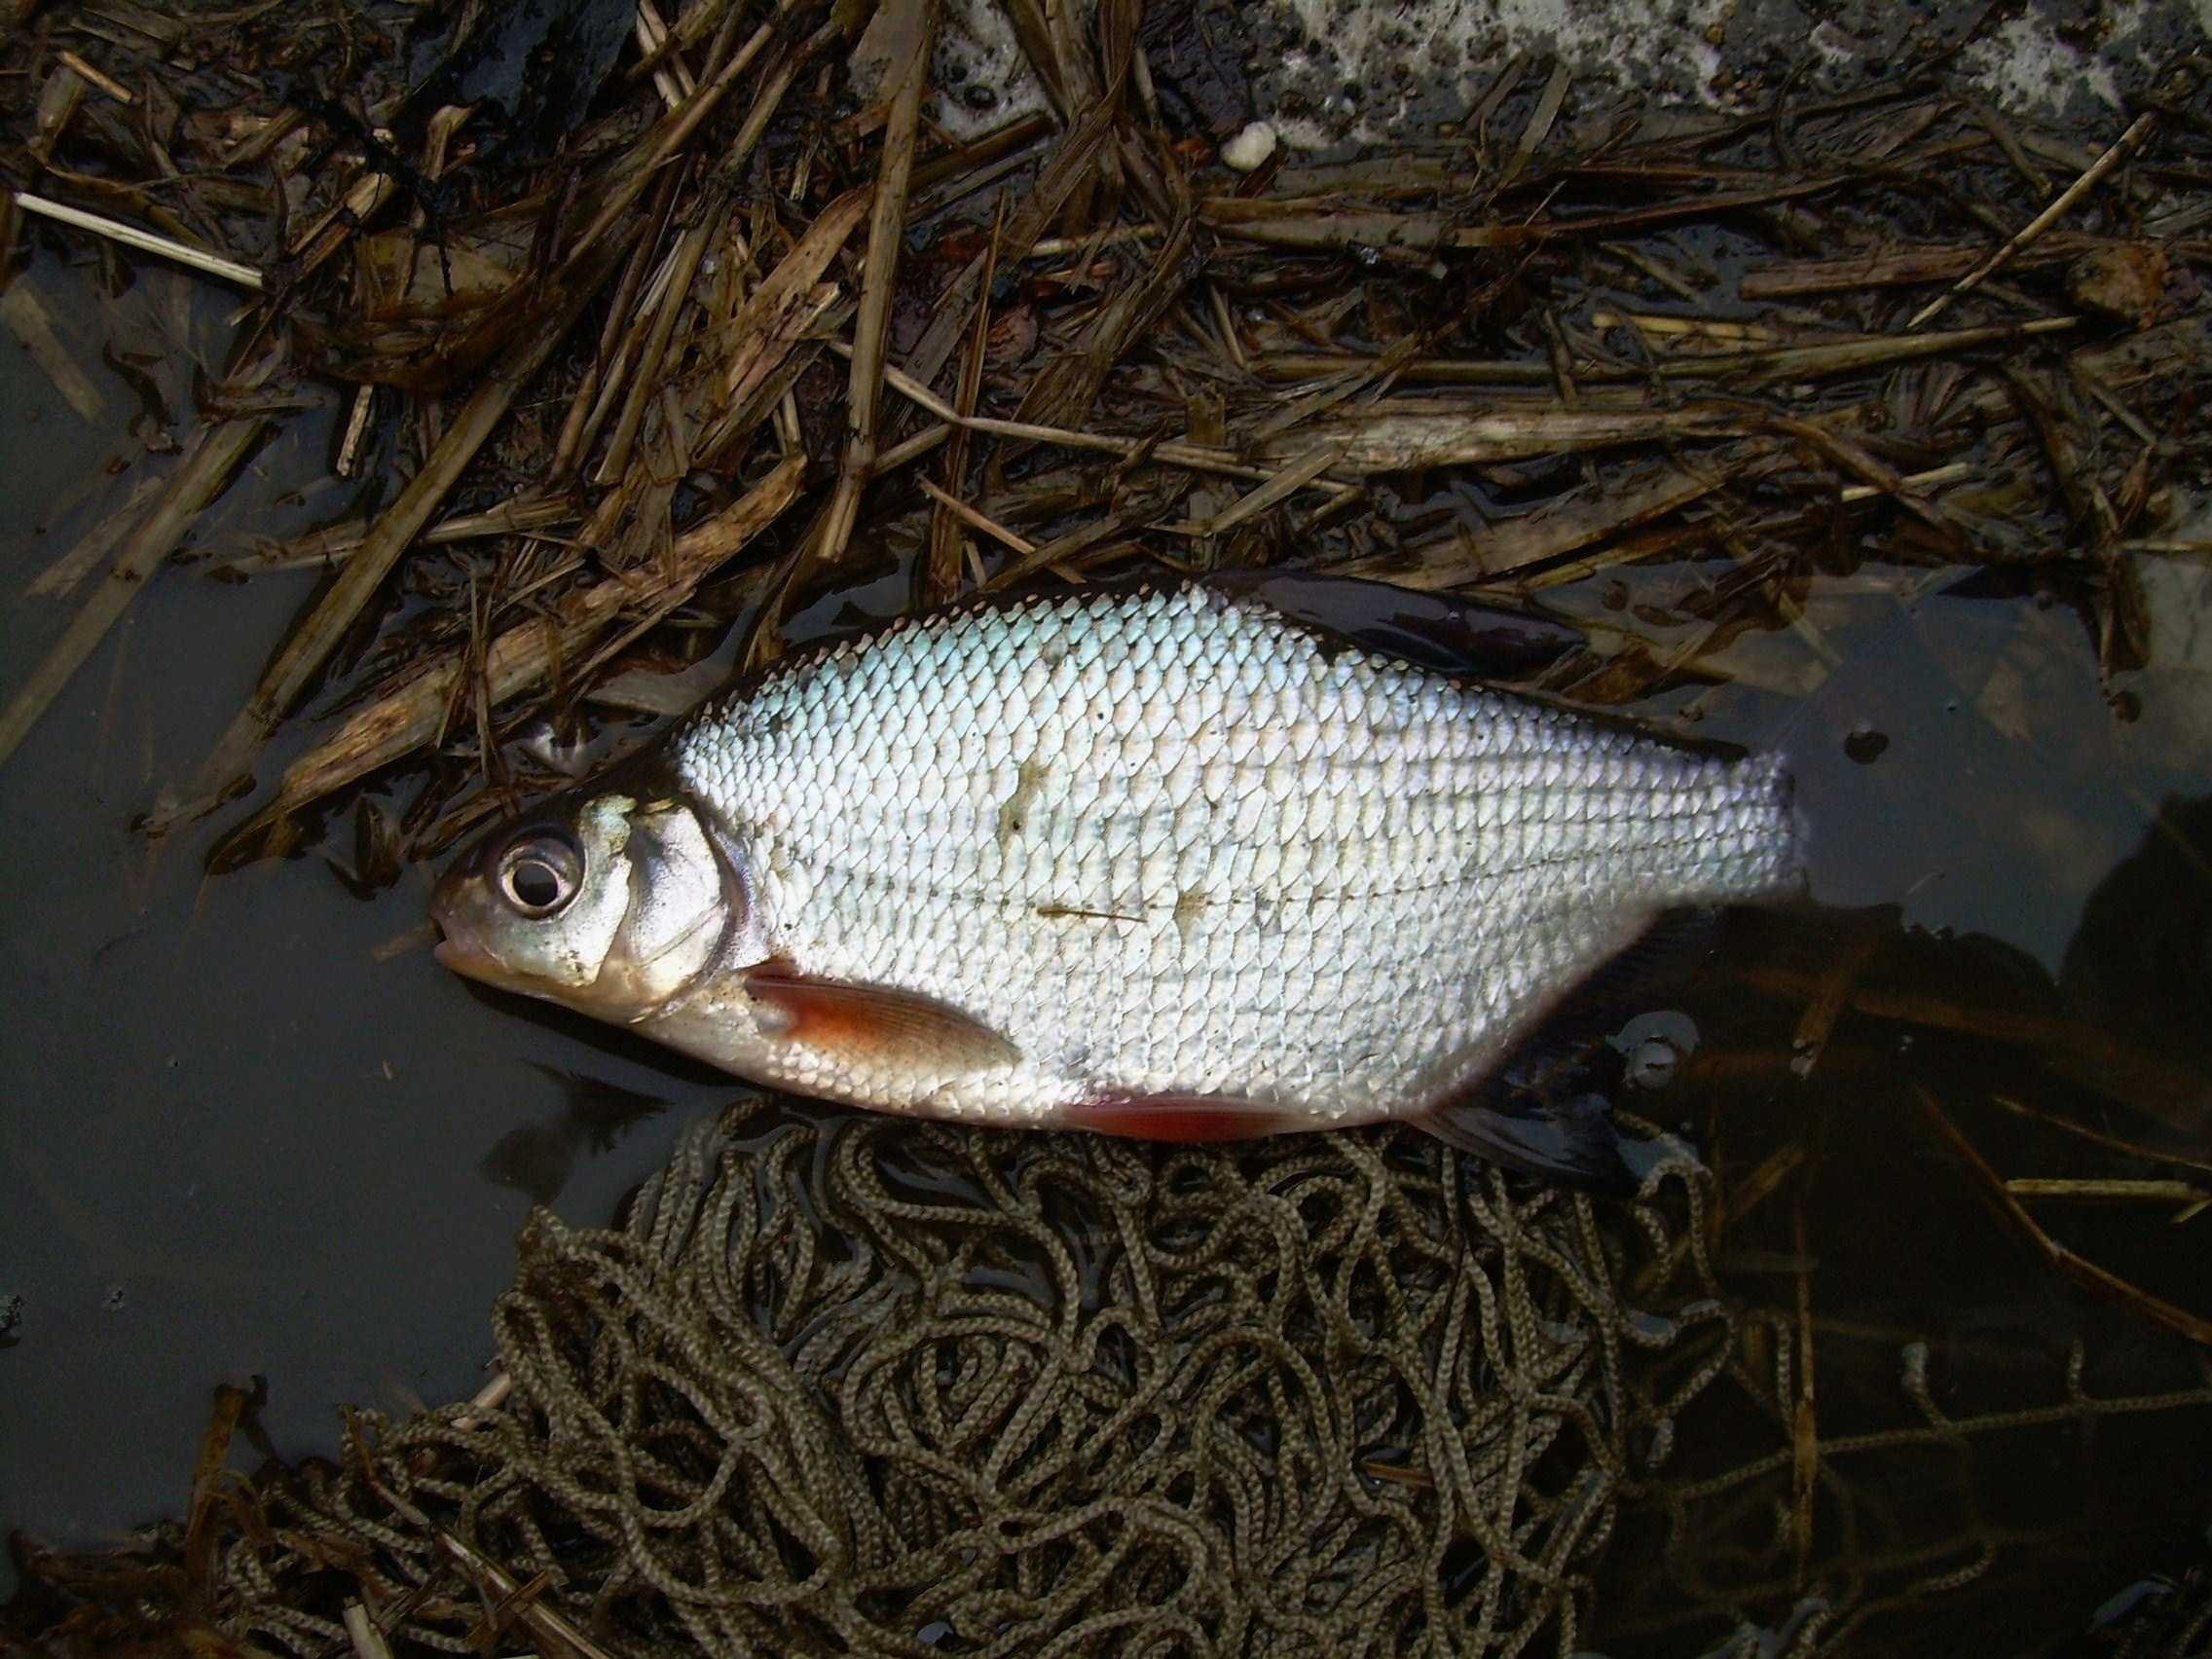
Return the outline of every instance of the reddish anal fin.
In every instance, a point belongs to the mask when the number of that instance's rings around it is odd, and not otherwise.
[[[1124,1137],[1178,1143],[1214,1143],[1257,1138],[1291,1129],[1314,1126],[1308,1118],[1238,1096],[1198,1093],[1103,1096],[1062,1108],[1057,1121],[1061,1126]]]
[[[772,963],[750,972],[744,978],[747,992],[761,1009],[761,1029],[770,1036],[856,1061],[897,1059],[920,1068],[947,1072],[980,1071],[1015,1064],[1021,1051],[1007,1037],[947,1003],[894,987],[810,977]]]

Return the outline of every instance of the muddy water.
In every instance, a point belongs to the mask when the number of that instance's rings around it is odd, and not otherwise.
[[[298,572],[232,586],[175,568],[162,572],[0,775],[0,1297],[21,1298],[0,1369],[0,1523],[81,1542],[181,1504],[211,1383],[267,1378],[266,1430],[287,1456],[329,1450],[339,1402],[444,1401],[474,1389],[488,1349],[485,1309],[507,1276],[513,1233],[534,1193],[578,1223],[596,1223],[727,1085],[577,1020],[473,990],[437,968],[420,941],[424,876],[359,901],[314,854],[204,882],[200,862],[223,818],[150,847],[129,821],[205,754],[318,577]],[[1926,1338],[1936,1395],[1953,1412],[2056,1399],[2069,1345],[2088,1343],[2092,1393],[2185,1387],[2194,1363],[2187,1344],[2056,1278],[1996,1225],[1931,1132],[1920,1090],[1949,1103],[2007,1173],[2072,1173],[2079,1145],[1985,1108],[1992,1091],[2202,1153],[2212,930],[2205,797],[2212,794],[2212,708],[2186,664],[2101,685],[2081,618],[2028,587],[1872,561],[1815,591],[1809,609],[1837,667],[1808,707],[1784,694],[1811,648],[1794,635],[1746,639],[1719,660],[1742,683],[1665,697],[1648,710],[1724,738],[1783,741],[1797,755],[1823,910],[1745,922],[1679,996],[1706,1034],[1693,1073],[1648,1105],[1710,1137],[1734,1173],[1796,1141],[1811,1172],[1790,1197],[1722,1255],[1732,1292],[1782,1307],[1810,1271],[1821,1317],[1825,1434],[1897,1421],[1899,1350]],[[2197,1411],[2030,1437],[1967,1515],[1924,1452],[1858,1467],[1870,1512],[1939,1569],[1969,1560],[1987,1526],[2052,1570],[1961,1614],[2006,1650],[2078,1630],[2097,1604],[2148,1570],[2182,1564],[2205,1522],[2208,1416]],[[75,409],[22,351],[0,350],[0,659],[11,686],[68,617],[70,604],[17,597],[112,498],[111,463],[190,420],[188,366],[223,339],[224,299],[152,270],[90,310],[96,268],[47,243],[22,280],[77,331],[71,354],[99,398]],[[1995,1009],[2051,1030],[2077,1019],[2157,1059],[2157,1118],[2120,1111],[2131,1088],[2049,1043],[1988,1042],[1847,1011],[1809,1072],[1788,1062],[1803,995],[1773,987],[1864,946],[1867,977],[1944,1007]],[[327,521],[348,504],[328,480],[335,402],[290,418],[202,533],[212,543]],[[1688,1653],[1727,1630],[1660,1582],[1663,1512],[1630,1525],[1603,1640],[1610,1652]],[[2203,1232],[2108,1210],[2052,1218],[2079,1246],[2160,1293],[2202,1306]],[[1773,1445],[1773,1430],[1717,1393],[1681,1424],[1685,1471],[1717,1470]],[[1663,567],[1615,573],[1566,600],[1598,617],[1664,616],[1697,572]],[[102,338],[158,360],[167,410],[99,356]],[[573,1105],[575,1078],[616,1090],[621,1130],[594,1135]],[[2169,614],[2195,605],[2185,580],[2157,590]]]
[[[528,1196],[478,1169],[506,1141],[505,1179],[559,1194],[568,1214],[604,1218],[624,1189],[659,1162],[683,1117],[724,1091],[566,1026],[493,1008],[432,962],[424,942],[379,957],[423,921],[424,883],[413,879],[363,903],[313,855],[203,884],[200,860],[222,820],[182,830],[156,850],[129,827],[161,788],[198,764],[249,691],[266,653],[317,583],[312,572],[227,585],[173,568],[156,580],[0,774],[0,844],[10,848],[0,925],[0,1295],[22,1299],[14,1344],[0,1354],[0,1524],[81,1540],[181,1505],[213,1382],[265,1375],[272,1392],[265,1420],[279,1450],[301,1454],[333,1445],[336,1403],[440,1400],[474,1391],[488,1348],[485,1308],[504,1282]],[[14,345],[1,351],[0,654],[11,688],[75,608],[17,597],[94,514],[68,506],[114,456],[143,449],[126,427],[138,403],[92,350],[77,357],[107,396],[103,419],[84,421]],[[333,418],[323,408],[295,419],[232,490],[208,539],[302,528],[340,506],[314,488],[329,472]],[[577,1147],[560,1182],[569,1090],[546,1067],[670,1101],[607,1151]],[[92,274],[44,256],[23,278],[58,307],[79,306]],[[109,314],[133,346],[162,350],[161,309],[131,294]],[[223,295],[200,295],[187,349],[204,353],[222,337]]]

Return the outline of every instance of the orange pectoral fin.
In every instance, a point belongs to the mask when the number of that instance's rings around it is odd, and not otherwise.
[[[878,1061],[895,1056],[937,1071],[967,1072],[1009,1066],[1020,1060],[1020,1051],[1002,1034],[952,1006],[922,995],[891,987],[810,977],[770,963],[745,976],[745,990],[763,1009],[762,1029],[772,1037],[850,1059]]]
[[[1312,1119],[1233,1094],[1168,1093],[1162,1094],[1103,1096],[1062,1108],[1056,1116],[1061,1126],[1124,1137],[1178,1143],[1207,1143],[1253,1139],[1275,1133],[1318,1126]]]

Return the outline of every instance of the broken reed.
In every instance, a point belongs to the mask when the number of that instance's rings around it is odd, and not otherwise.
[[[2039,210],[2022,213],[2013,169],[2074,155],[1925,92],[1870,93],[1794,108],[1787,156],[1729,119],[1640,139],[1594,109],[1569,126],[1571,74],[1507,71],[1457,142],[1329,167],[1281,166],[1232,191],[1142,95],[1132,9],[1109,6],[1092,40],[1040,23],[1023,35],[1055,107],[962,145],[923,120],[933,4],[783,8],[760,19],[718,4],[641,30],[617,105],[571,146],[588,161],[553,194],[544,170],[496,177],[474,136],[497,112],[437,110],[405,169],[279,105],[238,121],[198,162],[305,166],[329,210],[273,237],[279,292],[246,324],[254,377],[279,372],[286,322],[311,299],[329,308],[325,356],[443,414],[406,491],[361,533],[196,780],[154,816],[160,826],[229,792],[418,546],[454,544],[435,521],[514,527],[504,553],[451,590],[459,638],[401,667],[378,719],[358,718],[291,768],[254,831],[428,741],[506,730],[555,684],[565,707],[586,690],[565,673],[687,604],[723,564],[663,563],[615,608],[542,612],[558,596],[663,560],[690,518],[723,511],[798,455],[830,479],[809,516],[765,543],[774,574],[716,598],[714,615],[756,607],[748,657],[773,654],[793,597],[845,568],[866,505],[881,545],[926,514],[925,599],[1047,569],[1069,580],[1138,559],[1183,568],[1298,556],[1386,580],[1513,593],[1651,555],[1657,526],[1704,545],[1740,494],[1789,490],[1911,513],[1953,559],[2017,556],[1944,496],[2042,459],[2061,477],[2062,506],[2089,516],[2115,620],[2100,636],[2116,660],[2141,648],[2119,546],[2142,528],[2165,455],[2109,480],[2083,476],[2098,434],[2066,431],[2036,383],[2094,388],[2090,422],[2157,436],[2127,393],[2202,358],[2202,325],[2119,284],[1975,296],[1988,280],[2104,258],[2202,259],[2201,215],[2168,213],[2176,234],[2118,236],[2078,223],[2171,132],[2149,108]],[[1512,517],[1427,534],[1379,510],[1370,484],[1581,455],[1606,462]],[[144,519],[126,563],[0,716],[4,756],[225,479],[202,465]],[[1946,243],[1882,246],[1878,211],[1935,167],[1984,192]],[[1867,387],[1966,366],[1990,437],[1938,405],[1901,431]],[[572,390],[547,463],[491,454],[520,396],[551,371]],[[1733,289],[1672,236],[1700,225],[1788,233]],[[846,55],[885,67],[842,124],[787,104],[794,86],[835,86]],[[886,350],[894,296],[935,297],[935,313],[903,362]],[[444,176],[475,191],[474,209],[431,227],[408,191]],[[135,243],[247,282],[254,265],[130,227]],[[536,644],[489,681],[483,628],[535,630]],[[37,153],[58,171],[76,105],[51,96]],[[751,166],[776,185],[765,202],[700,186]],[[947,211],[1000,189],[987,239]],[[1457,296],[1424,329],[1395,290]],[[1936,330],[1926,290],[1988,314]],[[1014,312],[994,318],[991,274],[1019,271]],[[1803,309],[1806,297],[1841,295],[1859,327]],[[1506,344],[1503,356],[1440,350],[1452,335]],[[1661,303],[1602,304],[1589,276]],[[930,239],[977,250],[914,269]],[[1037,341],[1026,354],[994,346],[994,322]],[[1335,338],[1395,323],[1383,350]],[[1743,301],[1788,298],[1782,313],[1747,313]],[[2161,198],[2134,181],[2130,214]],[[439,719],[389,714],[440,701]]]

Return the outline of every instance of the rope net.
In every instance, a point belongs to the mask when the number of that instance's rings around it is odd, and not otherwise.
[[[847,1117],[817,1121],[754,1098],[690,1132],[614,1230],[579,1231],[535,1213],[493,1324],[511,1393],[495,1409],[459,1405],[404,1419],[350,1413],[341,1463],[206,1477],[192,1517],[154,1531],[134,1567],[115,1563],[61,1629],[106,1647],[159,1630],[305,1655],[348,1651],[346,1604],[356,1601],[399,1648],[605,1652],[1395,1655],[1428,1651],[1573,1652],[1635,1458],[1721,1366],[1723,1312],[1697,1248],[1701,1175],[1685,1161],[1655,1170],[1642,1203],[1601,1209],[1579,1194],[1524,1188],[1414,1133],[1384,1129],[1191,1150]]]

